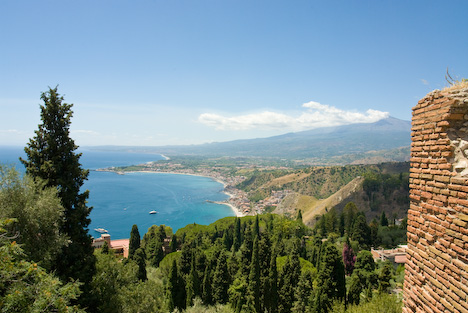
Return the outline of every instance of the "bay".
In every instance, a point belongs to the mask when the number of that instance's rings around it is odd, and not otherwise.
[[[229,197],[223,192],[224,188],[222,184],[210,178],[198,176],[162,173],[128,173],[121,175],[115,173],[94,171],[98,168],[139,164],[163,159],[162,155],[124,152],[97,151],[86,149],[79,149],[83,154],[80,160],[83,167],[91,170],[88,179],[82,187],[90,191],[88,205],[93,207],[90,217],[89,233],[96,238],[101,235],[93,229],[102,228],[108,230],[112,239],[128,238],[133,224],[137,225],[142,236],[150,226],[164,224],[171,227],[174,231],[191,223],[208,224],[227,216],[236,216],[229,206],[208,202],[207,201],[223,201]],[[0,163],[15,164],[20,171],[24,173],[24,169],[18,161],[19,156],[25,157],[21,147],[0,147]],[[149,214],[154,209],[158,214]]]

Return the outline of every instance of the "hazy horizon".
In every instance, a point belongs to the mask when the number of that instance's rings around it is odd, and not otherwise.
[[[0,26],[9,30],[1,33],[2,47],[0,90],[0,145],[24,146],[40,122],[40,94],[56,84],[66,103],[74,103],[71,133],[78,146],[117,145],[148,146],[183,145],[267,137],[322,127],[375,121],[390,116],[404,120],[411,120],[411,108],[428,92],[448,86],[445,77],[447,69],[456,80],[468,75],[468,41],[461,40],[468,25],[465,13],[468,9],[467,1],[454,1],[450,4],[424,1],[398,2],[339,1],[335,3],[308,1],[287,2],[277,1],[140,1],[136,3],[101,1],[66,2],[54,0],[39,2],[28,0],[19,2],[5,1],[0,4]]]

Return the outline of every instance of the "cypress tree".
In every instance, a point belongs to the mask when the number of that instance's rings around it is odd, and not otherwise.
[[[264,302],[265,304],[269,288],[269,271],[271,259],[271,249],[272,251],[270,237],[267,232],[263,232],[261,238],[258,243],[259,249],[259,254],[260,276],[260,299],[261,307],[264,307]]]
[[[309,303],[312,290],[313,286],[312,285],[312,278],[311,273],[308,271],[301,275],[300,274],[300,278],[296,288],[295,289],[295,294],[296,298],[291,312],[296,313],[301,313],[306,312],[309,307]]]
[[[168,280],[168,285],[167,289],[169,302],[169,309],[171,312],[176,308],[181,309],[185,309],[185,305],[186,301],[184,280],[180,275],[178,270],[176,261],[174,259],[170,269]]]
[[[278,276],[276,260],[276,255],[272,255],[271,257],[269,274],[268,287],[269,287],[267,295],[265,295],[265,307],[268,312],[275,313],[277,312],[278,302]]]
[[[177,251],[178,243],[177,237],[174,233],[171,239],[170,246],[171,252],[175,252]]]
[[[129,244],[129,251],[128,256],[131,260],[132,259],[137,249],[141,248],[140,247],[141,242],[140,241],[140,236],[138,228],[136,224],[135,223],[132,227],[130,235]]]
[[[358,210],[357,206],[352,202],[348,202],[350,203],[347,203],[343,210],[344,220],[344,228],[347,234],[350,236],[353,230],[353,226],[356,213],[357,215]]]
[[[241,244],[241,231],[240,218],[236,217],[235,221],[234,234],[233,243],[233,247],[234,251],[236,251],[240,248]]]
[[[366,221],[366,220],[365,216],[363,212],[359,212],[357,216],[353,226],[352,238],[355,242],[356,240],[362,248],[367,249],[370,243],[371,235],[371,231]]]
[[[258,237],[256,237],[254,242],[253,249],[252,258],[250,266],[249,281],[248,289],[249,295],[248,302],[251,301],[252,305],[256,312],[261,312],[260,301],[260,273],[259,254],[259,250]]]
[[[101,251],[102,254],[109,254],[110,250],[109,251],[109,246],[107,242],[108,241],[104,241],[104,244]]]
[[[213,301],[224,305],[228,300],[228,290],[230,281],[228,272],[226,255],[224,251],[222,251],[219,256],[214,275],[213,280],[212,287]]]
[[[204,304],[207,305],[211,305],[213,302],[212,297],[211,272],[209,264],[208,264],[205,269],[204,274],[202,285],[202,299]]]
[[[254,225],[252,231],[252,238],[258,237],[259,239],[260,237],[260,233],[259,222],[259,218],[257,214],[255,220]]]
[[[347,298],[348,303],[351,304],[358,305],[360,302],[360,295],[363,289],[360,275],[358,271],[360,270],[356,271],[351,275],[349,288]]]
[[[390,281],[392,278],[392,271],[391,264],[387,262],[388,263],[385,263],[378,276],[378,280],[379,284],[378,290],[381,294],[382,293],[388,292],[388,290],[390,287]]]
[[[196,261],[196,256],[192,256],[192,261],[190,273],[187,278],[186,289],[186,306],[189,307],[193,305],[193,299],[198,296],[200,296],[200,284],[197,270],[195,265]]]
[[[142,281],[146,281],[147,279],[146,265],[145,256],[144,250],[142,248],[138,248],[135,252],[135,253],[133,257],[134,260],[138,266],[138,271],[137,278]]]
[[[81,192],[81,188],[90,171],[82,169],[80,162],[81,153],[74,152],[78,148],[70,137],[70,126],[73,113],[71,109],[73,104],[64,103],[56,87],[40,94],[44,104],[40,106],[42,123],[38,125],[35,135],[24,149],[28,160],[20,159],[26,168],[26,172],[33,177],[39,177],[47,182],[47,187],[57,187],[58,195],[64,208],[64,218],[60,231],[68,237],[68,245],[62,248],[52,267],[63,281],[69,282],[70,277],[83,283],[83,304],[92,307],[91,303],[85,303],[90,296],[89,291],[89,285],[95,272],[95,257],[93,253],[92,240],[87,229],[90,222],[89,215],[92,209],[85,204],[89,194],[88,190]]]
[[[382,211],[382,213],[380,219],[380,226],[388,226],[389,224],[388,218],[386,216],[385,211]]]
[[[297,215],[296,220],[302,222],[303,222],[302,212],[299,208]]]
[[[344,266],[339,253],[335,246],[329,243],[324,243],[321,259],[321,263],[318,275],[317,284],[318,288],[315,292],[314,308],[316,312],[328,312],[334,299],[341,300],[345,298],[346,291],[345,282]]]

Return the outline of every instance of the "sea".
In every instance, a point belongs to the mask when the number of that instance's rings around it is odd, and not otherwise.
[[[137,224],[141,237],[153,225],[159,225],[163,224],[172,228],[174,232],[187,225],[193,223],[207,225],[221,218],[236,215],[229,206],[211,202],[227,200],[228,196],[223,192],[224,186],[211,178],[199,176],[163,173],[144,173],[140,172],[120,174],[109,172],[96,171],[96,169],[117,166],[123,166],[147,163],[164,159],[162,155],[125,152],[100,151],[81,148],[77,150],[83,154],[80,160],[82,167],[90,170],[88,179],[83,186],[83,190],[90,190],[88,205],[93,208],[90,214],[91,221],[88,232],[96,239],[101,234],[94,229],[102,228],[108,231],[112,239],[120,239],[129,238],[132,225]],[[26,157],[22,147],[0,146],[0,163],[14,165],[20,172],[24,173],[24,166],[18,161],[19,157]],[[158,211],[150,215],[149,211]]]

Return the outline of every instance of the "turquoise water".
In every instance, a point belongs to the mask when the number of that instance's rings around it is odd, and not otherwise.
[[[83,167],[91,170],[88,178],[83,187],[91,192],[88,203],[93,209],[90,215],[91,221],[88,232],[96,238],[101,235],[93,230],[97,228],[104,228],[109,231],[112,239],[128,238],[132,225],[136,223],[142,236],[150,226],[164,224],[172,227],[174,231],[190,223],[209,224],[220,218],[234,215],[233,211],[227,206],[208,202],[205,200],[216,201],[222,201],[229,197],[223,193],[223,185],[209,178],[196,176],[159,173],[129,173],[121,176],[115,173],[93,171],[93,169],[105,167],[138,164],[162,159],[161,155],[93,151],[81,149],[83,155],[81,159]],[[11,147],[0,147],[0,163],[15,163],[21,171],[21,167],[16,160],[20,155],[24,157],[21,148]],[[148,214],[153,210],[157,210],[158,214]]]

